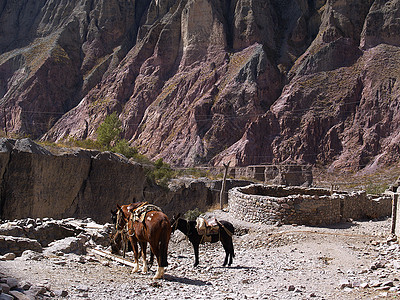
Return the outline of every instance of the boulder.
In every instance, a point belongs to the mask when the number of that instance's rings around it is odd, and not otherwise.
[[[37,252],[41,252],[42,250],[42,246],[35,240],[20,237],[4,236],[0,236],[0,254],[3,254],[8,253],[11,251],[16,255],[20,255],[26,250],[32,250]]]

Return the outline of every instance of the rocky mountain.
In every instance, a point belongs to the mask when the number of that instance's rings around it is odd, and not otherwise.
[[[72,137],[79,139],[95,138],[97,128],[107,115],[115,111],[123,123],[123,136],[142,153],[153,158],[161,157],[171,164],[185,166],[204,164],[220,165],[228,161],[237,166],[265,163],[300,162],[354,170],[392,164],[399,161],[400,122],[399,103],[400,18],[400,0],[131,0],[56,0],[20,1],[0,0],[0,114],[6,134],[14,133],[57,142]]]

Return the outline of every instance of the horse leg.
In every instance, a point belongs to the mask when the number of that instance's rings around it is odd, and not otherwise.
[[[150,242],[150,247],[151,251],[155,256],[157,260],[158,266],[157,272],[153,278],[154,279],[159,279],[163,278],[164,274],[164,267],[161,267],[160,253],[159,249],[159,245],[154,243]]]
[[[139,268],[139,264],[138,260],[139,258],[138,247],[137,242],[132,240],[132,238],[130,238],[130,240],[134,253],[134,262],[135,260],[134,266],[132,272],[133,273],[134,273],[138,272]]]
[[[141,248],[142,258],[143,262],[142,273],[147,273],[148,271],[146,256],[147,242],[140,242]]]
[[[230,236],[226,236],[220,241],[223,243],[224,249],[226,253],[225,261],[224,262],[224,267],[227,263],[230,267],[233,261],[234,253],[234,251],[232,239]],[[228,259],[229,257],[229,261],[228,263]]]
[[[228,248],[224,243],[223,246],[225,251],[225,255],[226,253],[223,265],[225,267],[227,265],[228,261],[229,253],[230,253]]]
[[[231,265],[233,261],[233,257],[235,256],[234,253],[234,249],[233,245],[232,238],[230,238],[229,248],[230,252],[230,257],[229,261],[228,266],[232,266]]]
[[[230,236],[226,235],[220,235],[220,240],[222,244],[226,254],[223,266],[225,266],[228,264],[229,267],[232,263],[234,254],[232,238]],[[229,258],[229,263],[228,261]]]
[[[195,260],[194,267],[196,267],[199,263],[199,244],[197,243],[193,243],[192,241],[193,249],[194,247]]]
[[[149,268],[149,270],[152,266],[154,262],[154,255],[152,251],[150,249],[150,259],[148,264]]]
[[[121,240],[123,252],[123,258],[125,258],[128,247],[128,242],[129,242],[125,234],[123,233],[121,233]]]

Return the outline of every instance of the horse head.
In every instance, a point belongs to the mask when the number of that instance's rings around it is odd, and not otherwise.
[[[116,225],[116,229],[119,230],[123,230],[125,226],[128,221],[128,219],[125,215],[124,211],[123,211],[122,207],[117,204],[116,219],[115,223]]]
[[[114,210],[111,210],[111,216],[112,224],[116,224],[117,222],[117,215],[118,209]]]

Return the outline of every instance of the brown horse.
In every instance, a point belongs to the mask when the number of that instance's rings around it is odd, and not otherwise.
[[[146,253],[147,247],[147,242],[140,242],[132,236],[129,240],[128,229],[128,222],[131,215],[129,208],[147,204],[147,202],[138,202],[120,206],[117,204],[117,211],[111,211],[112,220],[115,225],[117,231],[111,239],[111,249],[113,254],[119,254],[122,247],[123,253],[124,258],[126,251],[134,251],[135,257],[138,255],[140,256],[142,252]],[[154,259],[154,254],[151,252],[149,264],[152,267]],[[145,273],[148,271],[147,262],[144,262],[142,272]],[[141,251],[139,253],[137,243],[139,243],[141,247]],[[145,261],[146,257],[143,258]]]
[[[145,210],[142,214],[138,214],[140,208],[143,208],[149,204],[141,202],[142,203],[134,203],[126,207],[127,210],[130,215],[127,214],[122,207],[118,206],[117,219],[117,223],[124,223],[120,220],[125,218],[128,237],[134,251],[135,266],[132,272],[137,272],[139,268],[139,262],[138,264],[139,255],[137,245],[138,241],[141,246],[141,252],[143,263],[143,273],[147,272],[146,249],[147,243],[150,243],[151,252],[157,257],[158,269],[153,279],[158,279],[164,277],[165,268],[168,264],[167,259],[168,248],[171,232],[171,225],[169,219],[163,212],[156,210]]]
[[[111,253],[116,254],[120,254],[120,250],[122,250],[124,258],[127,251],[132,251],[134,250],[131,245],[128,238],[127,226],[126,226],[128,219],[129,221],[130,213],[127,208],[134,204],[130,204],[128,205],[122,205],[121,207],[124,212],[125,218],[120,218],[117,224],[117,217],[118,209],[114,210],[111,210],[111,216],[112,222],[116,228],[116,233],[112,234],[110,237]],[[149,268],[153,265],[154,259],[154,255],[151,251],[150,255]],[[146,251],[147,244],[142,246],[145,247],[144,251]],[[144,204],[146,202],[139,202]]]

